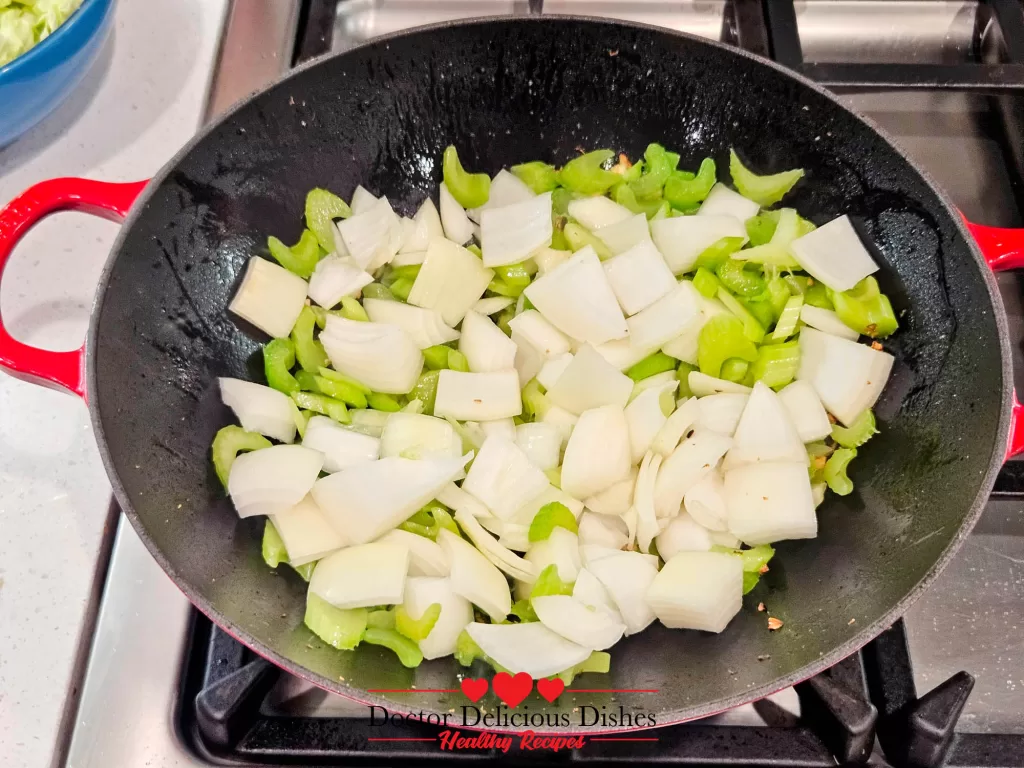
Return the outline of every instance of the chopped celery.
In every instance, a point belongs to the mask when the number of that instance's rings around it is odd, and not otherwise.
[[[757,359],[758,353],[756,346],[744,333],[744,324],[736,318],[729,315],[720,314],[709,319],[700,331],[698,339],[698,359],[700,371],[709,376],[720,377],[723,364],[728,358],[738,358],[751,363]]]
[[[800,311],[804,303],[804,299],[802,295],[792,296],[788,299],[774,330],[772,334],[772,339],[778,341],[783,341],[795,333],[800,316]]]
[[[519,619],[519,623],[523,623],[538,622],[539,620],[536,613],[528,599],[523,599],[515,601],[510,610],[510,615],[514,615]]]
[[[626,374],[635,381],[639,381],[650,377],[659,373],[675,370],[678,361],[675,359],[661,352],[656,352],[627,369]]]
[[[776,316],[774,307],[768,299],[767,289],[761,295],[753,297],[736,299],[747,311],[751,313],[763,329],[770,327],[775,322]]]
[[[555,467],[544,471],[544,473],[548,479],[549,483],[556,488],[561,489],[561,467]]]
[[[772,307],[773,311],[773,322],[780,317],[791,295],[785,281],[780,277],[773,277],[768,282],[766,290],[766,295],[758,298],[768,301]]]
[[[357,299],[345,296],[341,300],[341,309],[337,312],[340,316],[350,320],[357,321],[368,322],[369,318],[364,309]]]
[[[423,657],[416,643],[393,629],[384,629],[371,627],[366,629],[363,639],[365,643],[386,647],[394,652],[402,665],[408,668],[418,667],[423,662]]]
[[[367,398],[368,407],[374,410],[386,412],[396,412],[401,410],[401,406],[397,400],[392,396],[387,394],[373,392]]]
[[[555,527],[562,527],[573,533],[578,533],[578,526],[574,514],[563,504],[556,501],[544,505],[536,514],[529,528],[528,537],[531,543],[547,539]]]
[[[443,156],[443,178],[448,190],[460,205],[466,208],[474,208],[484,205],[489,198],[490,180],[489,175],[482,173],[471,174],[464,170],[454,146],[448,146],[445,150]]]
[[[417,643],[425,639],[433,629],[441,612],[441,603],[434,603],[427,608],[419,619],[413,619],[400,604],[395,611],[395,629],[404,636]]]
[[[290,373],[290,369],[295,365],[295,357],[294,346],[288,338],[274,338],[263,348],[264,372],[268,385],[272,388],[287,394],[299,389],[299,385],[294,376]]]
[[[365,395],[372,393],[370,388],[354,379],[331,368],[325,367],[319,368],[319,375],[334,381],[347,384],[361,392]]]
[[[758,582],[762,571],[767,571],[767,565],[776,552],[770,544],[764,544],[748,549],[734,549],[717,545],[712,547],[712,551],[736,555],[741,558],[744,576],[743,587],[743,594],[750,592]]]
[[[652,219],[656,215],[663,209],[663,201],[656,198],[648,201],[638,201],[635,194],[628,184],[621,184],[614,188],[611,196],[614,201],[628,209],[635,214],[641,213],[645,214],[648,219]]]
[[[763,341],[765,334],[765,330],[763,326],[755,316],[725,288],[721,286],[717,293],[717,297],[735,317],[742,321],[743,333],[746,338],[755,343],[759,343]]]
[[[427,415],[433,415],[434,405],[436,400],[437,384],[439,375],[439,371],[427,371],[421,375],[412,391],[409,394],[410,399],[419,399],[423,404],[423,413]]]
[[[857,449],[844,447],[836,450],[828,459],[824,468],[824,479],[830,489],[837,494],[843,496],[850,494],[854,486],[847,474],[848,465],[857,455]]]
[[[428,504],[398,526],[401,529],[436,541],[441,529],[446,529],[455,534],[461,536],[459,529],[447,508],[435,501]]]
[[[775,267],[779,269],[799,269],[800,265],[787,248],[774,243],[769,243],[739,251],[732,258],[745,261],[749,263]]]
[[[482,252],[481,247],[474,243],[465,246],[466,249],[472,253],[478,258],[482,258]]]
[[[532,420],[543,418],[550,407],[550,403],[536,379],[531,379],[522,390],[523,416]]]
[[[368,615],[367,626],[380,629],[394,629],[396,625],[396,619],[394,610],[383,609],[371,610]]]
[[[294,345],[296,359],[303,370],[315,373],[321,368],[328,365],[328,360],[322,344],[317,340],[313,336],[316,319],[315,315],[309,306],[304,306],[292,330],[290,337]]]
[[[761,211],[761,212],[747,220],[745,225],[751,246],[756,247],[769,243],[774,235],[779,219],[779,211]]]
[[[610,670],[610,654],[604,651],[593,651],[587,659],[571,668],[563,671],[554,676],[562,680],[566,686],[571,685],[576,676],[585,673],[592,673],[607,674]]]
[[[449,353],[452,349],[443,345],[435,345],[422,350],[426,366],[430,370],[440,370],[448,368]]]
[[[348,218],[352,213],[350,207],[339,197],[324,189],[316,188],[308,192],[305,203],[305,215],[307,227],[314,233],[321,247],[327,252],[333,252],[335,248],[334,239],[334,225],[333,220],[337,218]]]
[[[507,671],[505,668],[497,664],[487,656],[464,629],[457,638],[456,648],[453,655],[456,660],[460,665],[468,667],[472,665],[475,660],[479,659],[490,665],[498,672]]]
[[[325,329],[328,315],[328,311],[321,307],[311,304],[309,306],[314,315],[317,328],[321,330]]]
[[[398,279],[407,278],[415,280],[422,268],[422,264],[413,264],[397,267],[391,267],[390,270],[391,277],[396,280]]]
[[[469,372],[470,370],[467,358],[463,353],[455,349],[449,349],[448,356],[448,368],[455,371],[464,372]]]
[[[513,166],[509,169],[513,174],[529,186],[535,194],[541,194],[555,189],[559,184],[557,171],[552,165],[539,161],[534,161]]]
[[[859,333],[875,338],[885,338],[897,330],[898,323],[889,299],[879,291],[877,283],[873,275],[865,278],[852,289],[845,292],[828,291],[828,295],[840,320],[846,325]]]
[[[796,169],[771,175],[760,176],[752,172],[744,166],[734,150],[730,150],[730,172],[734,185],[739,193],[745,197],[758,203],[763,206],[771,206],[781,200],[804,175],[803,169]]]
[[[510,286],[498,277],[494,277],[487,286],[487,290],[496,295],[515,299],[519,297],[524,289],[522,286]]]
[[[568,205],[571,201],[577,197],[571,190],[562,187],[558,187],[552,191],[552,212],[554,217],[563,217],[567,215]]]
[[[291,392],[292,398],[298,407],[327,416],[340,423],[350,423],[351,417],[347,411],[347,406],[339,400],[318,393],[303,391]]]
[[[362,288],[362,294],[364,298],[370,298],[386,300],[395,300],[395,297],[387,287],[377,282],[372,282]]]
[[[661,197],[662,189],[672,173],[675,167],[667,151],[660,144],[652,143],[645,150],[645,161],[642,175],[636,180],[629,182],[630,187],[637,198],[643,200]],[[674,159],[678,163],[678,154]]]
[[[651,221],[661,220],[659,219],[669,218],[673,211],[668,201],[661,200],[660,204],[654,215],[650,217]]]
[[[302,579],[308,583],[310,579],[318,561],[311,561],[313,562],[306,563],[300,566],[292,566]]]
[[[340,650],[352,650],[362,641],[367,630],[368,609],[364,608],[348,609],[339,609],[310,591],[307,598],[304,622],[311,631],[326,643]]]
[[[791,382],[795,376],[799,366],[800,355],[798,342],[796,340],[788,342],[759,347],[757,358],[751,366],[751,372],[755,381],[762,381],[768,386],[777,390]]]
[[[705,267],[710,270],[715,270],[724,263],[728,262],[730,255],[740,250],[743,244],[742,237],[726,237],[719,240],[701,252],[696,261],[696,267]]]
[[[566,163],[559,172],[559,180],[564,187],[574,192],[585,195],[593,195],[602,194],[611,187],[621,181],[619,174],[603,169],[602,165],[614,156],[614,151],[605,149],[593,151],[582,155]]]
[[[716,182],[716,167],[713,158],[704,158],[696,174],[677,171],[673,172],[666,182],[664,188],[664,197],[675,209],[688,210],[700,205],[708,195]]]
[[[563,232],[564,225],[564,221],[562,225],[553,229],[552,237],[551,250],[571,251],[571,247]]]
[[[737,358],[730,358],[723,363],[721,369],[720,377],[726,381],[741,382],[746,378],[750,365],[747,361]]]
[[[270,440],[255,432],[249,432],[236,425],[229,425],[220,429],[214,437],[211,448],[212,458],[216,473],[226,489],[231,467],[238,453],[245,451],[252,451],[271,447]]]
[[[367,397],[361,389],[348,382],[337,380],[323,376],[315,376],[314,379],[318,392],[339,400],[354,408],[367,408]]]
[[[681,362],[677,370],[676,376],[679,383],[679,387],[677,391],[678,396],[682,398],[688,397],[692,397],[693,393],[689,386],[688,381],[689,373],[699,369],[695,366],[685,362]]]
[[[271,520],[267,519],[265,523],[264,533],[262,541],[262,553],[263,559],[269,567],[276,569],[281,562],[288,563],[289,557],[283,541]]]
[[[314,412],[306,410],[300,410],[292,400],[293,416],[300,438],[304,438],[307,425]]]
[[[530,596],[531,599],[538,597],[556,595],[571,595],[573,590],[573,582],[567,582],[560,579],[557,565],[552,563],[543,569],[538,576],[531,589]]]
[[[849,427],[844,427],[838,424],[833,424],[831,436],[833,440],[844,448],[858,448],[867,442],[873,435],[877,433],[875,417],[871,409],[866,409],[853,422]]]
[[[414,279],[407,277],[401,277],[393,282],[389,289],[394,297],[404,302],[407,301],[413,287]]]
[[[754,296],[763,292],[766,288],[767,284],[763,275],[746,269],[743,261],[727,258],[716,268],[716,276],[726,288],[735,294],[746,297]]]
[[[833,309],[833,304],[829,297],[827,288],[822,284],[810,278],[808,280],[808,287],[804,295],[805,302],[806,304],[824,309]]]
[[[317,377],[308,371],[300,370],[295,373],[295,379],[299,385],[299,389],[316,393],[322,393],[317,382]]]
[[[273,258],[287,270],[305,279],[311,276],[321,255],[321,251],[315,234],[307,228],[302,234],[298,243],[290,247],[277,238],[272,236],[268,238],[268,248]]]
[[[694,287],[706,298],[714,298],[722,286],[721,283],[714,273],[707,268],[702,266],[697,269],[692,281]]]
[[[592,234],[580,225],[575,223],[567,223],[562,231],[573,252],[577,251],[588,245],[592,246],[600,259],[603,261],[609,259],[614,255],[605,243],[597,237]]]

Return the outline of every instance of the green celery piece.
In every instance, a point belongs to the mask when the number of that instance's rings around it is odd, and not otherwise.
[[[851,298],[860,301],[870,301],[880,296],[881,292],[876,279],[872,276],[868,276],[846,292]]]
[[[322,393],[317,382],[317,377],[308,371],[300,370],[296,372],[295,377],[300,389],[309,392]]]
[[[524,289],[520,286],[510,286],[498,277],[494,277],[487,286],[487,290],[492,293],[501,296],[517,299],[521,294]]]
[[[326,326],[326,323],[329,311],[315,305],[309,305],[310,309],[314,314],[316,326],[322,331]]]
[[[584,195],[593,195],[602,194],[615,185],[621,182],[619,174],[603,169],[602,165],[614,156],[614,152],[610,150],[596,150],[577,157],[565,164],[559,172],[559,180],[562,186],[571,191]]]
[[[311,230],[305,229],[296,245],[289,247],[277,238],[272,236],[268,238],[268,248],[272,257],[282,266],[289,271],[305,279],[311,276],[321,255],[321,251],[315,234]]]
[[[648,219],[652,219],[656,215],[662,210],[664,201],[656,198],[644,201],[639,201],[631,188],[628,184],[621,184],[613,188],[611,196],[614,201],[630,210],[634,214],[644,213]]]
[[[449,353],[452,348],[442,345],[435,345],[422,350],[426,366],[430,370],[442,370],[448,368]]]
[[[441,530],[445,529],[453,533],[458,536],[462,537],[461,531],[448,510],[437,502],[433,502],[426,507],[433,519],[433,523],[431,529],[431,538],[436,540]]]
[[[706,298],[715,298],[719,290],[722,286],[719,280],[712,271],[705,267],[699,266],[692,280],[694,288]]]
[[[459,204],[465,208],[474,208],[484,205],[489,198],[490,180],[487,174],[481,173],[471,174],[465,171],[459,159],[457,149],[453,146],[449,146],[444,150],[443,161],[443,175],[444,181],[449,191]]]
[[[633,381],[639,381],[660,373],[674,370],[679,362],[675,359],[661,352],[656,352],[627,369],[626,373]]]
[[[387,300],[395,300],[394,294],[385,286],[377,282],[372,282],[363,287],[362,294],[364,298],[369,298]]]
[[[559,185],[558,172],[555,167],[541,161],[533,161],[513,166],[510,169],[511,173],[527,184],[534,193],[539,195],[553,190]]]
[[[832,310],[833,306],[826,286],[816,281],[809,280],[809,287],[804,295],[805,303],[811,306]]]
[[[341,309],[337,312],[340,316],[350,320],[357,321],[368,322],[369,318],[364,309],[357,299],[350,297],[342,297],[341,302]]]
[[[390,269],[392,277],[396,279],[408,278],[414,280],[418,275],[422,268],[422,264],[413,264],[397,267],[391,267]]]
[[[292,400],[293,415],[297,430],[300,438],[304,438],[307,425],[314,412],[306,410],[300,410]]]
[[[396,625],[396,620],[395,611],[387,609],[379,609],[375,610],[371,610],[368,615],[367,626],[379,629],[395,629]]]
[[[295,364],[294,344],[288,338],[274,338],[263,348],[264,371],[267,382],[270,387],[286,394],[290,393],[299,389],[299,384],[289,371]]]
[[[349,385],[367,396],[373,391],[367,386],[348,376],[328,367],[322,367],[318,370],[320,376],[331,380]]]
[[[367,608],[339,609],[310,591],[307,598],[304,622],[309,629],[322,640],[338,650],[352,650],[363,640],[367,627],[368,612]]]
[[[743,594],[750,592],[758,583],[762,569],[767,569],[767,565],[776,552],[771,545],[766,544],[743,550],[724,547],[718,545],[712,546],[712,551],[735,555],[741,558],[743,570]]]
[[[649,220],[654,221],[669,218],[674,212],[667,200],[661,200],[658,210],[655,213]]]
[[[660,144],[652,143],[646,149],[643,173],[639,178],[628,183],[637,199],[647,200],[661,196],[664,187],[675,167],[667,151]],[[674,159],[678,163],[678,154]]]
[[[574,583],[561,580],[558,573],[557,565],[551,563],[541,571],[531,589],[530,596],[531,600],[538,597],[557,595],[572,595]]]
[[[393,282],[390,287],[390,291],[394,297],[406,303],[414,285],[414,279],[406,277],[401,277]]]
[[[765,329],[757,318],[725,288],[721,287],[718,291],[717,298],[742,324],[744,336],[755,344],[763,341],[765,334]]]
[[[758,353],[756,346],[744,333],[744,324],[733,316],[721,314],[711,318],[705,323],[698,336],[698,361],[700,371],[709,376],[720,377],[723,364],[727,359],[738,358],[751,363],[757,359]]]
[[[555,467],[544,471],[544,473],[548,479],[549,483],[560,490],[561,488],[561,467]]]
[[[310,579],[318,561],[314,561],[298,566],[292,566],[302,579],[308,583]]]
[[[538,622],[539,618],[528,599],[518,600],[511,606],[510,614],[519,618],[519,623],[525,623]]]
[[[773,311],[773,321],[777,320],[781,315],[791,295],[785,281],[780,277],[774,277],[768,281],[766,292],[766,299],[771,304]]]
[[[578,525],[574,515],[564,504],[556,501],[544,505],[536,514],[529,528],[528,536],[530,543],[546,540],[551,534],[555,527],[562,527],[573,533],[578,533]]]
[[[698,268],[704,267],[710,270],[715,270],[729,261],[732,254],[740,250],[743,244],[743,239],[738,237],[726,237],[719,240],[701,252],[695,263]]]
[[[571,668],[552,676],[561,679],[567,686],[571,685],[577,675],[587,673],[592,673],[607,674],[610,670],[610,654],[604,651],[593,651],[587,659]]]
[[[348,382],[340,381],[323,376],[313,376],[317,387],[316,391],[339,400],[354,408],[367,408],[367,396],[357,387]]]
[[[427,538],[431,538],[431,528],[427,525],[415,522],[410,518],[399,525],[398,528],[407,532]]]
[[[768,293],[764,292],[760,295],[755,297],[743,298],[737,297],[736,300],[755,318],[763,331],[775,323],[776,317],[773,305],[766,298]]]
[[[500,312],[496,317],[495,322],[498,327],[507,336],[511,336],[510,320],[516,316],[515,305],[513,304]]]
[[[264,533],[262,541],[262,557],[269,567],[273,568],[277,568],[281,562],[288,564],[289,557],[283,541],[271,520],[267,519],[265,523]]]
[[[418,667],[423,662],[423,657],[416,643],[393,629],[386,629],[369,627],[366,631],[363,638],[364,643],[386,647],[395,653],[402,665],[408,668]]]
[[[729,358],[723,364],[721,368],[720,378],[727,381],[738,382],[742,382],[747,375],[750,365],[747,361],[737,358]]]
[[[898,322],[888,297],[878,291],[877,282],[874,277],[869,276],[851,290],[844,292],[828,291],[828,296],[840,320],[847,326],[861,334],[874,338],[883,338],[889,336],[898,329]],[[862,299],[857,296],[868,296]]]
[[[844,447],[838,449],[830,456],[825,465],[824,472],[824,479],[830,489],[838,495],[845,496],[852,492],[854,486],[847,474],[848,465],[857,455],[857,449]]]
[[[553,229],[551,248],[552,250],[571,251],[571,247],[565,237],[563,229],[565,221],[562,225]]]
[[[689,386],[688,381],[689,373],[699,369],[695,366],[685,362],[680,362],[676,374],[677,379],[679,383],[679,387],[677,393],[679,397],[692,397],[693,393]]]
[[[554,218],[567,216],[568,211],[568,204],[578,196],[570,190],[563,187],[558,187],[552,191],[552,214]]]
[[[544,393],[541,386],[536,379],[531,379],[524,388],[522,392],[523,412],[523,417],[531,420],[542,419],[552,405]]]
[[[601,261],[610,259],[614,255],[605,243],[597,237],[578,224],[570,222],[565,225],[563,233],[573,252],[577,251],[588,245],[592,246]]]
[[[536,264],[532,259],[528,259],[523,262],[510,265],[494,267],[494,271],[497,277],[501,279],[506,285],[520,293],[530,284],[533,275],[537,273],[538,269]]]
[[[866,409],[853,422],[849,427],[844,427],[838,424],[833,424],[831,436],[833,440],[843,448],[858,448],[867,442],[877,432],[875,415],[871,409]]]
[[[804,297],[808,289],[810,283],[813,279],[803,275],[799,275],[787,274],[782,277],[792,295]]]
[[[441,603],[433,603],[425,610],[419,619],[413,619],[406,611],[403,605],[397,606],[395,612],[395,629],[404,636],[417,643],[425,639],[433,629],[441,613]]]
[[[420,376],[414,388],[409,394],[410,399],[419,399],[423,404],[423,413],[427,415],[433,415],[434,405],[436,400],[437,386],[439,371],[427,371]]]
[[[479,659],[491,666],[497,672],[507,672],[509,671],[489,658],[469,635],[464,629],[458,637],[454,657],[459,664],[466,667],[471,666],[475,660]]]
[[[238,453],[245,451],[252,451],[270,447],[272,443],[263,436],[255,432],[249,432],[236,425],[229,425],[220,429],[214,437],[211,449],[214,469],[226,490],[231,467]]]
[[[775,232],[779,219],[779,211],[770,210],[761,212],[747,220],[745,225],[751,247],[761,246],[769,243]]]
[[[772,334],[773,341],[783,341],[795,333],[800,316],[800,312],[804,303],[804,299],[802,295],[792,296],[788,299]]]
[[[315,314],[309,306],[305,306],[300,313],[292,330],[290,338],[294,346],[296,359],[303,370],[313,373],[318,372],[320,368],[328,365],[328,360],[322,344],[313,337],[316,320]]]
[[[755,174],[745,167],[734,150],[730,150],[730,172],[733,183],[739,193],[745,197],[756,202],[765,207],[773,205],[781,200],[806,173],[801,169],[795,169],[771,175],[760,176]]]
[[[482,258],[482,251],[479,245],[472,243],[464,247],[478,258]]]
[[[744,262],[726,257],[716,269],[716,275],[722,284],[733,293],[745,297],[751,297],[761,293],[766,289],[767,283],[762,274],[746,270]]]
[[[313,232],[320,246],[328,253],[335,251],[334,230],[333,220],[337,218],[348,218],[352,213],[350,207],[339,197],[324,189],[315,188],[307,194],[305,205],[305,215],[307,227]]]
[[[777,390],[791,382],[795,376],[799,365],[800,356],[798,342],[796,340],[779,344],[765,345],[759,348],[757,358],[750,367],[755,381],[762,381],[771,388]]]
[[[732,259],[741,260],[751,264],[758,264],[783,269],[793,270],[800,269],[800,265],[792,255],[787,247],[781,246],[775,243],[770,242],[765,244],[741,250],[732,255]]]
[[[374,410],[388,412],[397,412],[401,410],[401,406],[397,400],[392,396],[387,394],[373,392],[367,398],[368,407]]]
[[[689,210],[696,207],[705,200],[716,182],[716,166],[713,158],[704,158],[696,174],[677,171],[673,172],[667,180],[664,187],[664,197],[675,209],[684,210]]]
[[[351,423],[351,417],[348,413],[345,403],[330,397],[317,393],[305,391],[291,392],[291,397],[299,408],[325,415],[340,423]]]
[[[449,349],[448,356],[448,368],[455,371],[464,372],[469,372],[470,370],[467,358],[463,353],[455,349]]]

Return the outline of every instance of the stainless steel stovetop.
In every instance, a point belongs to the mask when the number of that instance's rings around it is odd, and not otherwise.
[[[154,562],[123,518],[116,536],[90,654],[83,670],[79,711],[67,736],[64,764],[78,768],[209,766],[188,748],[178,726],[183,664],[187,655],[193,609]],[[978,678],[957,729],[963,733],[1024,733],[1024,499],[1006,495],[993,500],[961,552],[906,617],[916,684],[924,692],[963,668]],[[573,13],[641,21],[732,42],[744,32],[736,17],[746,2],[550,0],[544,3],[490,0],[307,0],[301,20],[297,5],[276,0],[235,0],[226,24],[221,54],[210,95],[208,115],[211,119],[237,99],[283,73],[297,56],[322,49],[343,50],[372,37],[421,24],[488,14]],[[992,225],[1021,226],[1024,195],[1019,165],[1024,139],[1017,116],[1024,113],[1024,96],[989,96],[952,89],[921,92],[903,89],[847,94],[845,101],[877,122],[946,189],[953,201],[973,220]],[[946,64],[998,59],[1003,44],[982,3],[923,0],[807,0],[793,4],[804,61],[823,65],[859,63]],[[285,675],[267,702],[278,714],[363,717],[363,707],[313,689]],[[1015,340],[1019,390],[1024,390],[1024,278],[1001,274],[999,280]],[[750,705],[718,717],[720,723],[763,723]],[[782,708],[795,712],[799,707],[791,690],[776,696]]]

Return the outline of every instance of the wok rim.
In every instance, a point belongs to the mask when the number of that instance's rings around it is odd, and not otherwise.
[[[99,336],[99,318],[114,269],[128,235],[158,187],[207,136],[268,91],[332,59],[395,40],[451,28],[515,24],[542,24],[552,21],[627,28],[676,37],[688,42],[716,48],[727,54],[748,59],[797,82],[828,100],[834,107],[865,125],[901,156],[942,204],[956,231],[966,243],[985,284],[994,315],[1002,365],[1002,406],[988,467],[957,532],[923,577],[881,617],[866,625],[845,642],[790,673],[736,695],[685,708],[658,712],[657,729],[707,717],[766,697],[815,676],[861,649],[902,617],[945,568],[967,539],[987,505],[1008,444],[1013,398],[1013,367],[1007,320],[995,277],[957,210],[940,186],[910,158],[904,148],[870,119],[845,106],[835,94],[805,76],[764,57],[724,43],[656,25],[574,14],[534,16],[503,15],[440,22],[375,37],[344,51],[324,54],[294,67],[242,99],[197,131],[152,177],[133,204],[112,247],[97,284],[86,342],[86,392],[98,392],[98,373],[95,353]],[[318,687],[365,705],[376,705],[403,715],[434,714],[446,709],[411,708],[405,704],[335,681],[300,665],[225,618],[211,601],[200,595],[164,555],[149,534],[118,476],[99,410],[99,398],[91,393],[87,402],[99,452],[117,503],[158,565],[201,613],[245,646],[283,670]],[[536,732],[590,734],[637,731],[648,728],[583,729],[569,728],[538,728]],[[517,732],[513,726],[482,728],[458,726],[467,730]]]

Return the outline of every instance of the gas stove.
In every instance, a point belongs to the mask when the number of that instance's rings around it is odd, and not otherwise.
[[[234,0],[208,102],[208,118],[302,61],[412,26],[486,15],[580,14],[648,23],[715,39],[774,59],[836,90],[847,104],[876,122],[934,177],[967,216],[983,224],[1021,227],[1024,198],[1024,19],[1018,0],[951,2],[943,0],[544,0],[309,0],[297,5],[272,0]],[[704,720],[650,731],[651,741],[594,743],[554,759],[597,764],[632,762],[685,765],[820,766],[868,764],[882,766],[1024,766],[1024,460],[1005,465],[986,511],[963,549],[907,615],[864,649],[821,675],[766,699]],[[537,762],[535,754],[438,751],[435,728],[419,723],[375,727],[372,735],[408,740],[369,742],[365,707],[316,689],[255,656],[194,610],[149,556],[129,525],[122,520],[112,548],[106,584],[82,678],[79,710],[63,750],[64,764],[76,768],[121,766],[325,765],[455,761]],[[1013,338],[1018,391],[1024,391],[1024,277],[1005,273],[998,278]]]

